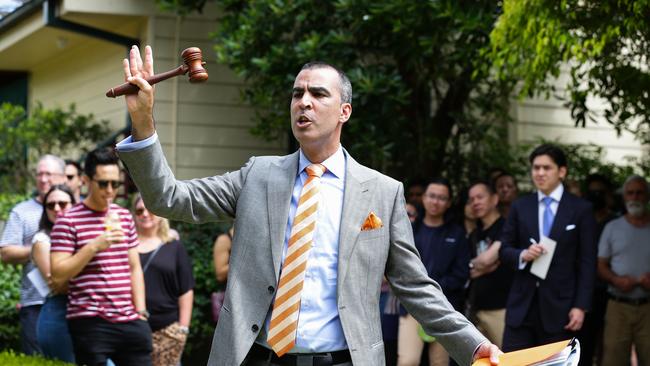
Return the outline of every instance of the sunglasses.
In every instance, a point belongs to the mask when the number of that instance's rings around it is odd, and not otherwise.
[[[54,201],[46,203],[46,208],[50,210],[54,210],[55,209],[57,205],[62,209],[66,209],[71,203],[70,201]]]
[[[137,208],[136,210],[135,208],[135,212],[134,210],[136,216],[140,216],[143,215],[146,209],[142,208]]]
[[[74,174],[72,175],[66,175],[67,179],[68,180],[72,180],[78,175],[74,175]]]
[[[115,180],[99,180],[93,179],[93,181],[97,182],[98,186],[102,189],[106,189],[109,185],[114,189],[115,189],[119,188],[122,184],[122,182]]]

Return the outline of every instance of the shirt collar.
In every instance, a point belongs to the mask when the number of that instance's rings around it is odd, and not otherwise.
[[[327,172],[324,174],[331,173],[338,178],[343,178],[345,171],[345,155],[341,146],[339,144],[337,151],[324,161],[321,163],[327,168]],[[298,174],[302,173],[306,167],[312,164],[304,154],[300,148],[300,153],[298,170]]]
[[[562,197],[564,190],[563,184],[559,184],[557,188],[552,191],[550,195],[549,195],[554,201],[559,203]],[[538,202],[541,202],[546,195],[540,191],[538,189],[537,194],[538,198]]]

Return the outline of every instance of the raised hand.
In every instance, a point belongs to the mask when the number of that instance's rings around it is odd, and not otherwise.
[[[135,141],[143,140],[154,134],[155,130],[155,126],[153,117],[154,89],[144,78],[154,75],[153,60],[153,54],[150,46],[145,46],[145,52],[144,63],[141,57],[139,48],[135,45],[130,49],[129,58],[123,60],[123,67],[125,79],[128,82],[137,85],[140,89],[137,94],[125,95],[126,104],[132,121],[132,136]]]

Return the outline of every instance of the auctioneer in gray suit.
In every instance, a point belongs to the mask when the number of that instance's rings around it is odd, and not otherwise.
[[[261,363],[256,341],[263,343],[264,335],[260,336],[278,288],[285,238],[292,201],[292,191],[299,173],[299,152],[284,157],[253,157],[240,170],[219,176],[183,181],[175,179],[166,161],[154,131],[153,118],[153,88],[142,78],[153,72],[153,57],[150,47],[145,48],[145,63],[141,61],[138,49],[133,47],[128,61],[123,62],[126,78],[141,88],[137,96],[127,96],[127,105],[133,121],[133,139],[138,142],[137,148],[117,148],[148,208],[158,215],[172,219],[198,223],[211,221],[224,214],[236,217],[235,234],[232,246],[226,296],[213,341],[209,364],[230,366],[251,363],[268,365],[268,358],[262,357]],[[427,333],[435,336],[461,365],[469,365],[474,355],[496,357],[498,349],[492,345],[461,315],[455,312],[436,283],[429,278],[415,248],[410,223],[406,213],[402,184],[357,163],[347,152],[343,151],[345,162],[340,225],[338,237],[338,261],[336,287],[336,311],[348,349],[334,352],[346,356],[341,362],[330,359],[329,363],[377,366],[385,363],[379,312],[380,287],[384,274],[405,307],[423,326]],[[300,144],[300,150],[311,163],[321,163],[340,149],[340,134],[351,113],[351,86],[346,76],[329,64],[305,64],[294,82],[290,108],[292,132]],[[286,360],[303,357],[297,348],[297,355],[281,355],[271,364],[286,364]],[[312,349],[318,353],[332,350]],[[367,227],[367,217],[374,224]]]
[[[240,365],[256,338],[272,303],[273,293],[268,289],[277,287],[282,250],[292,188],[297,175],[298,153],[280,157],[253,157],[241,170],[218,176],[187,181],[176,181],[166,161],[160,145],[156,144],[141,150],[119,153],[133,179],[140,188],[148,209],[170,219],[201,223],[213,220],[223,213],[236,217],[226,298],[214,337],[209,365]],[[473,351],[486,339],[462,316],[454,311],[435,282],[428,277],[413,243],[411,227],[406,213],[402,186],[399,182],[359,164],[348,154],[339,252],[338,301],[340,317],[354,365],[375,366],[385,364],[378,302],[384,272],[395,293],[406,308],[423,326],[427,333],[435,336],[461,365],[470,365]],[[360,231],[365,219],[372,210],[384,222],[384,227],[369,231]]]

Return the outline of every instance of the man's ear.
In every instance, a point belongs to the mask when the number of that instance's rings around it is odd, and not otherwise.
[[[352,111],[352,107],[350,103],[342,103],[340,107],[340,111],[339,122],[342,123],[346,123],[349,119],[351,115]]]
[[[490,199],[495,207],[498,206],[499,202],[499,197],[497,193],[493,193],[495,194],[491,194],[491,198]]]

